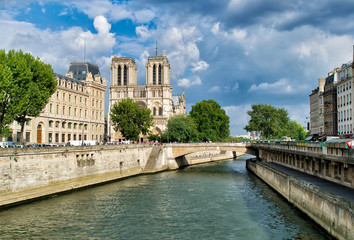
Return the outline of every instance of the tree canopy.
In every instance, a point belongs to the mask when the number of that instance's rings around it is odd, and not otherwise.
[[[183,115],[178,115],[170,118],[167,125],[168,130],[163,134],[163,139],[167,141],[175,141],[182,142],[197,141],[197,136],[198,134],[196,125],[191,117]]]
[[[229,116],[227,116],[225,110],[221,109],[220,105],[216,101],[212,100],[204,100],[201,102],[199,102],[192,106],[192,108],[189,114],[195,123],[199,134],[199,140],[207,141],[205,140],[219,141],[227,137],[229,137],[230,133],[229,126]]]
[[[149,109],[139,106],[139,104],[130,98],[126,98],[121,100],[120,102],[114,104],[111,110],[110,117],[115,131],[120,131],[124,138],[135,141],[139,140],[139,134],[141,133],[145,135],[149,132],[149,128],[153,125],[153,118]]]
[[[286,136],[296,139],[302,139],[306,134],[302,126],[294,121],[291,121],[286,110],[282,108],[277,108],[271,105],[265,104],[256,104],[252,106],[252,110],[247,112],[251,119],[248,121],[248,125],[243,128],[247,131],[256,131],[260,132],[262,138],[280,138]]]
[[[23,53],[20,49],[19,51],[11,50],[6,54],[4,50],[1,50],[0,55],[0,62],[2,66],[0,69],[1,80],[3,80],[0,91],[2,96],[0,100],[5,100],[7,97],[7,103],[2,102],[2,109],[1,115],[8,115],[8,119],[3,118],[4,122],[0,120],[1,127],[0,128],[5,129],[10,119],[15,120],[21,125],[21,129],[20,142],[23,142],[23,135],[24,125],[28,116],[35,117],[39,116],[42,110],[48,102],[51,95],[55,92],[57,83],[55,79],[53,70],[50,64],[45,64],[38,58],[33,57],[30,53]]]

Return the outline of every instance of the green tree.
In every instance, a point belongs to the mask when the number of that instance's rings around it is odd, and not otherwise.
[[[248,124],[244,129],[247,131],[257,131],[261,133],[261,138],[279,138],[287,134],[287,125],[289,121],[288,113],[285,109],[281,108],[275,108],[274,106],[266,104],[257,104],[252,106],[252,110],[247,112],[250,117]]]
[[[306,133],[307,134],[302,125],[298,123],[295,121],[289,121],[287,125],[286,133],[287,134],[283,136],[285,136],[292,137],[290,138],[298,140],[302,140],[306,137]]]
[[[225,110],[221,109],[220,105],[216,101],[212,100],[204,100],[201,102],[199,102],[192,106],[192,108],[189,114],[196,124],[199,136],[199,139],[204,141],[206,140],[219,141],[225,138],[229,137],[230,133],[229,126],[229,116],[227,116]]]
[[[55,92],[57,83],[54,77],[54,74],[51,65],[41,62],[39,58],[35,58],[29,53],[23,53],[20,49],[19,51],[11,50],[6,54],[4,50],[0,50],[0,63],[1,67],[0,71],[1,78],[0,95],[1,107],[0,120],[1,136],[9,132],[9,126],[15,119],[21,126],[20,142],[23,143],[23,135],[24,125],[28,116],[35,117],[39,116],[40,113],[47,103],[51,95]]]
[[[53,70],[50,64],[45,64],[38,58],[33,57],[30,53],[24,53],[21,51],[10,50],[7,55],[7,66],[11,69],[13,82],[18,88],[14,102],[17,106],[15,120],[20,124],[21,128],[20,142],[23,143],[23,138],[24,126],[29,117],[38,117],[48,102],[51,96],[56,90],[57,81],[55,79]]]
[[[115,103],[112,108],[110,114],[112,123],[115,131],[120,131],[125,138],[130,140],[137,141],[140,133],[145,135],[149,132],[149,128],[153,125],[153,118],[150,110],[140,106],[138,103],[129,98],[125,99],[122,99],[119,103]]]
[[[15,116],[15,109],[16,105],[14,105],[14,98],[16,95],[17,90],[17,86],[13,83],[12,78],[12,74],[10,68],[2,61],[5,53],[3,50],[0,50],[0,107],[1,110],[0,115],[0,137],[5,137],[11,134],[11,130],[9,126],[14,120]]]
[[[198,134],[196,125],[191,117],[183,115],[178,115],[170,118],[167,125],[168,130],[163,134],[163,139],[169,141],[175,141],[184,142],[195,141],[197,140],[197,136]]]

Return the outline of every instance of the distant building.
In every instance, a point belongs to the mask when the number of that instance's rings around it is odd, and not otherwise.
[[[338,76],[337,93],[337,107],[338,111],[337,115],[338,123],[338,134],[342,135],[351,136],[354,130],[353,131],[354,122],[352,114],[353,114],[353,106],[352,97],[354,94],[354,87],[351,86],[354,84],[353,63],[354,62],[350,62],[342,65],[337,71]]]
[[[353,109],[354,104],[352,101],[352,97],[354,94],[354,87],[352,88],[354,81],[354,45],[353,47],[353,61],[344,64],[340,67],[329,73],[327,77],[318,79],[319,87],[313,90],[310,96],[310,111],[311,133],[314,134],[341,135],[347,137],[353,137],[354,128]]]
[[[154,126],[151,130],[152,134],[160,134],[167,130],[167,121],[171,116],[179,114],[185,114],[185,96],[183,90],[181,95],[172,95],[172,87],[170,83],[170,65],[164,53],[162,56],[149,57],[146,66],[146,85],[137,85],[137,70],[134,59],[127,57],[113,57],[111,67],[111,85],[109,89],[109,112],[114,104],[125,98],[130,98],[137,102],[139,105],[150,109],[154,119]],[[108,114],[108,138],[114,142],[120,142],[126,140],[121,134],[120,132],[115,132]],[[146,140],[146,136],[140,135],[140,141]]]
[[[71,62],[69,71],[65,76],[58,74],[54,74],[57,81],[57,90],[51,97],[39,117],[36,118],[30,117],[25,125],[24,134],[25,143],[30,144],[37,143],[58,144],[64,144],[71,140],[96,140],[101,143],[104,139],[104,106],[105,104],[104,95],[106,88],[105,78],[101,77],[98,66],[92,64],[87,62]],[[12,125],[13,132],[10,139],[15,142],[19,142],[20,136],[20,126],[15,121]]]
[[[329,135],[337,135],[337,85],[337,74],[336,69],[334,72],[330,72],[327,78],[326,79],[323,96],[324,106],[324,134]]]

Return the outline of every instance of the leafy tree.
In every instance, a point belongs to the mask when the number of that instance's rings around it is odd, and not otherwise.
[[[257,104],[252,106],[252,111],[247,112],[250,117],[248,124],[244,129],[247,131],[257,131],[261,133],[261,138],[279,138],[287,134],[287,125],[289,121],[288,112],[284,109],[280,108],[278,109],[271,105],[265,104]]]
[[[184,115],[178,115],[170,118],[167,125],[168,130],[163,134],[163,139],[167,140],[168,141],[176,141],[183,142],[196,141],[197,139],[198,131],[197,133],[197,128],[192,118]]]
[[[17,86],[13,84],[12,78],[12,74],[10,69],[3,61],[5,52],[2,50],[0,50],[0,107],[1,110],[0,115],[0,137],[8,136],[11,132],[9,125],[14,121],[15,115],[15,109],[14,100],[13,100],[16,95],[17,90]]]
[[[23,138],[24,126],[29,117],[38,117],[48,102],[51,96],[56,90],[57,81],[55,79],[53,70],[50,64],[45,64],[38,58],[33,57],[30,53],[24,53],[21,51],[10,50],[7,55],[7,66],[11,69],[13,82],[18,88],[14,102],[17,106],[15,120],[20,124],[21,128],[20,142],[23,143]]]
[[[227,137],[229,137],[230,133],[229,126],[229,116],[227,116],[225,110],[221,109],[220,105],[216,101],[212,100],[204,100],[201,102],[199,102],[192,106],[192,108],[189,114],[196,124],[199,135],[199,139],[204,141],[206,140],[219,141]]]
[[[306,136],[306,132],[301,124],[300,124],[295,121],[289,121],[287,125],[286,134],[285,136],[291,137],[293,139],[301,140],[305,138]]]
[[[6,54],[3,49],[0,54],[1,72],[1,100],[1,115],[7,117],[0,117],[0,128],[8,132],[8,128],[7,125],[15,120],[21,125],[21,129],[20,142],[23,143],[23,135],[24,125],[28,116],[37,117],[48,102],[51,95],[55,92],[57,83],[54,77],[54,74],[51,65],[41,62],[39,58],[35,58],[29,53],[23,53],[20,49],[19,51],[11,50]]]
[[[153,118],[150,110],[140,106],[138,103],[129,98],[125,99],[122,99],[119,103],[115,103],[112,108],[110,114],[113,126],[115,131],[120,131],[123,136],[128,139],[135,141],[139,140],[139,134],[141,133],[145,135],[149,132],[149,128],[153,125]]]

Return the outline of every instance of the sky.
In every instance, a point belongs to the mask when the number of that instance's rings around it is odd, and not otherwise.
[[[68,70],[71,61],[84,61],[84,47],[86,41],[86,60],[98,65],[102,75],[110,85],[110,70],[111,60],[114,55],[134,58],[138,69],[138,84],[145,84],[145,66],[148,56],[156,56],[156,45],[158,56],[165,52],[171,67],[171,82],[174,95],[185,91],[187,114],[197,102],[210,99],[217,101],[230,117],[230,127],[231,135],[246,134],[245,128],[249,118],[247,113],[253,104],[269,104],[287,110],[291,119],[305,126],[309,116],[309,93],[318,86],[318,78],[326,77],[330,71],[353,59],[354,30],[354,0],[288,0],[284,1],[274,0],[136,0],[127,1],[119,0],[42,0],[38,1],[24,0],[0,0],[0,48],[7,51],[13,49],[28,52],[45,62],[51,64],[56,73],[65,74]],[[106,115],[108,107],[108,91],[106,91]]]

